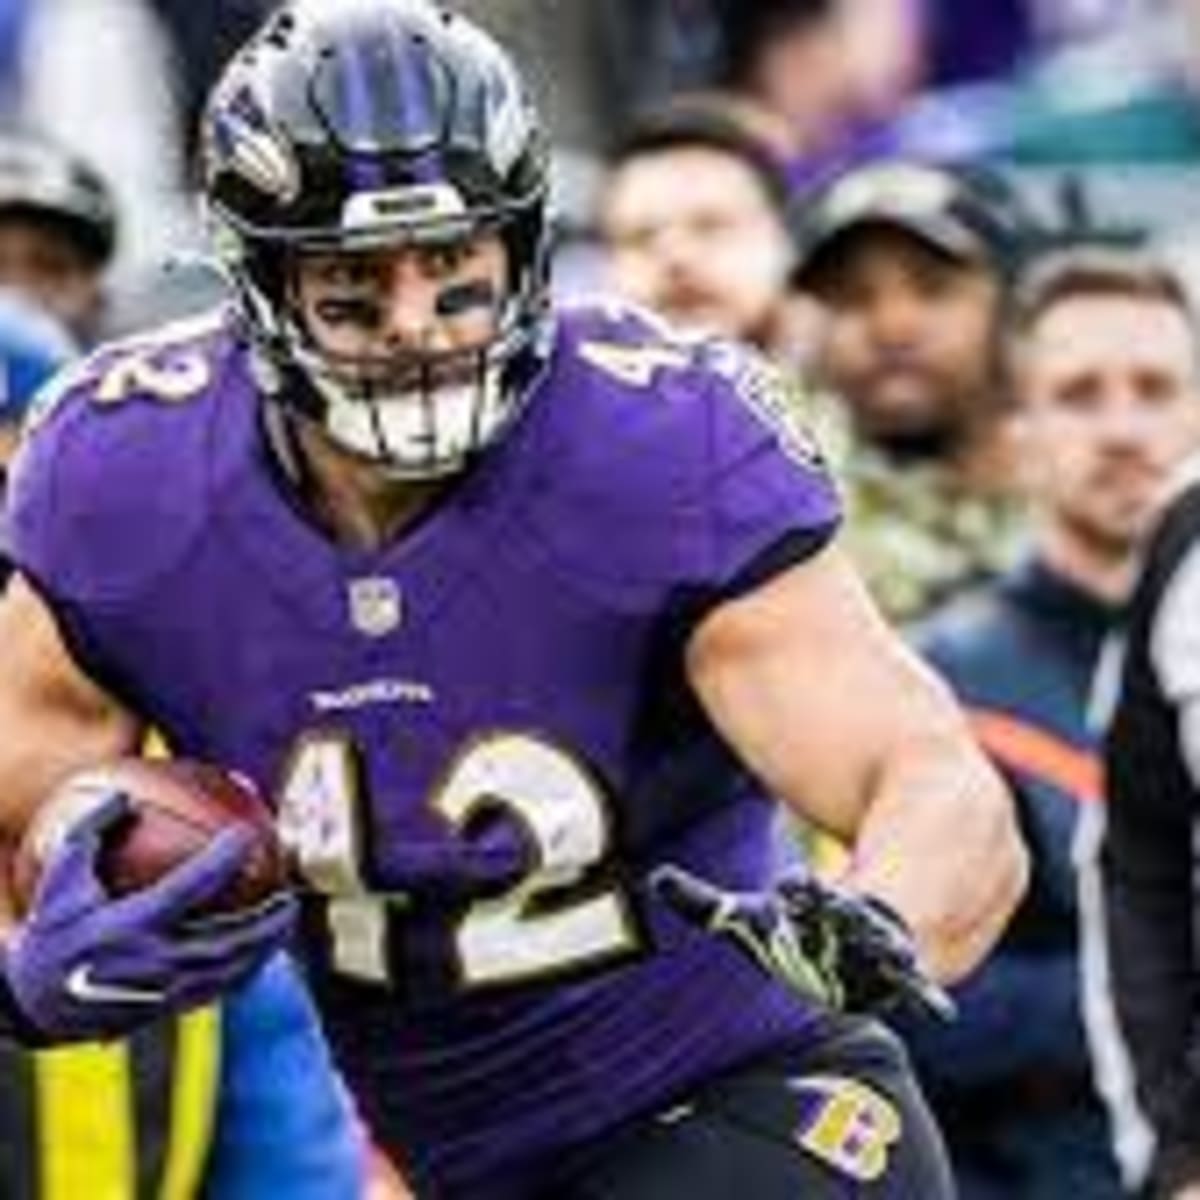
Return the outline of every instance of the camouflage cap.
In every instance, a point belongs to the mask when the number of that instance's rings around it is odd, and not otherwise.
[[[798,210],[796,224],[798,251],[797,279],[810,286],[834,261],[830,252],[861,229],[881,226],[899,228],[951,258],[962,261],[982,263],[1008,276],[1016,270],[1026,239],[1027,219],[1014,193],[999,177],[956,168],[906,160],[888,160],[857,167],[839,176]]]

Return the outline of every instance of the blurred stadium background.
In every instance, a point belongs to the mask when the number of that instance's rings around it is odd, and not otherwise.
[[[1076,230],[1085,221],[1126,238],[1152,233],[1191,243],[1200,152],[1200,2],[1193,0],[914,0],[459,0],[459,7],[504,38],[526,66],[554,133],[559,207],[565,242],[586,252],[566,258],[566,287],[590,267],[591,202],[605,149],[630,117],[683,90],[720,86],[748,92],[775,115],[801,205],[805,190],[842,165],[889,152],[956,160],[983,160],[1012,172],[1052,228]],[[189,189],[195,125],[205,88],[232,49],[274,5],[272,0],[0,0],[0,112],[10,124],[32,124],[85,154],[114,183],[125,219],[110,322],[118,329],[209,301],[215,283],[193,257],[202,245]]]

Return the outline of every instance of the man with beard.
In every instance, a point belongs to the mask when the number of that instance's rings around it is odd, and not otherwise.
[[[895,619],[913,619],[960,586],[989,576],[1010,563],[1024,526],[1022,507],[1011,493],[1012,464],[1007,436],[1008,391],[1000,365],[998,330],[1008,284],[1026,244],[1027,223],[1015,199],[998,181],[930,165],[894,161],[865,166],[842,176],[814,200],[801,218],[799,279],[824,305],[828,315],[817,358],[825,383],[844,403],[843,472],[849,516],[847,543],[881,606]]]
[[[613,284],[620,295],[662,316],[681,330],[720,334],[746,341],[779,363],[801,359],[811,342],[813,305],[791,285],[796,252],[787,220],[787,182],[772,149],[772,128],[759,113],[715,95],[684,96],[663,109],[650,111],[630,126],[611,153],[598,204],[599,225]]]
[[[1200,444],[1200,384],[1191,309],[1179,284],[1161,264],[1135,251],[1079,247],[1048,258],[1018,290],[1012,314],[1017,446],[1033,511],[1033,554],[997,582],[958,597],[915,628],[916,647],[950,680],[971,718],[980,741],[1007,775],[1019,801],[1034,866],[1033,885],[1012,927],[988,963],[957,992],[960,1017],[951,1029],[917,1028],[911,1047],[947,1136],[964,1200],[1020,1196],[1025,1200],[1049,1200],[1063,1195],[1065,1183],[1092,1200],[1122,1195],[1103,1110],[1093,1087],[1081,1006],[1076,883],[1072,852],[1079,815],[1100,798],[1101,774],[1085,712],[1101,645],[1131,584],[1136,556],[1172,473]]]

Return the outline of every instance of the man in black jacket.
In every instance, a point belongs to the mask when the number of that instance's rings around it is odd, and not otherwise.
[[[1129,608],[1119,695],[1104,747],[1108,789],[1107,819],[1100,857],[1107,938],[1116,1005],[1132,1058],[1137,1090],[1157,1140],[1152,1172],[1154,1195],[1179,1200],[1200,1198],[1200,1042],[1197,1038],[1198,949],[1196,935],[1197,816],[1200,812],[1200,642],[1195,621],[1200,610],[1200,478],[1193,469],[1175,497],[1154,538]]]

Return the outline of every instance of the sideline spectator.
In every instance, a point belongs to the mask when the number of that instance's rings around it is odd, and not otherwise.
[[[20,0],[28,10],[16,49],[18,81],[8,122],[42,131],[104,171],[124,222],[119,253],[110,270],[117,308],[125,306],[127,290],[149,286],[167,256],[192,234],[194,214],[186,192],[178,86],[167,30],[147,0]],[[158,318],[162,308],[149,310]]]
[[[20,132],[0,133],[0,286],[17,290],[65,327],[81,348],[91,344],[99,333],[105,301],[105,274],[117,246],[117,214],[109,186],[82,158],[41,136]]]
[[[1021,460],[1035,511],[1032,556],[1000,580],[958,598],[922,622],[913,634],[917,646],[954,686],[985,747],[1008,776],[1020,803],[1034,868],[1033,885],[1011,929],[983,968],[958,990],[959,1018],[952,1027],[920,1029],[910,1046],[949,1143],[963,1200],[1056,1200],[1066,1194],[1102,1200],[1123,1194],[1104,1112],[1092,1084],[1080,998],[1076,888],[1072,852],[1079,813],[1100,799],[1100,770],[1085,710],[1101,647],[1131,582],[1136,554],[1159,507],[1166,480],[1200,444],[1200,383],[1192,312],[1181,286],[1162,264],[1136,251],[1082,246],[1050,257],[1019,290],[1012,317]]]
[[[799,278],[827,310],[816,361],[824,381],[842,403],[845,424],[842,470],[848,509],[847,544],[881,607],[894,619],[913,619],[958,588],[994,574],[1012,562],[1025,530],[1024,505],[1014,492],[1008,421],[1010,403],[1000,350],[1000,327],[1006,295],[1029,231],[1018,202],[998,180],[926,164],[894,161],[856,169],[835,181],[801,214]]]
[[[714,332],[748,341],[776,360],[799,359],[812,335],[813,305],[790,286],[795,254],[787,219],[787,185],[769,146],[744,114],[715,97],[689,97],[643,117],[630,128],[612,152],[599,199],[599,222],[613,285],[623,296],[661,315],[685,330]]]
[[[40,385],[92,341],[100,324],[105,301],[105,273],[116,247],[117,223],[112,196],[105,181],[82,159],[50,140],[27,131],[0,131],[0,367],[4,373],[0,397],[0,486],[17,443],[21,422]],[[0,582],[8,574],[0,558]]]

